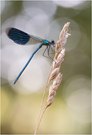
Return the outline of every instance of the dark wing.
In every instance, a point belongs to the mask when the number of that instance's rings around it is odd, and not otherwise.
[[[44,40],[43,39],[30,35],[18,29],[14,28],[8,28],[6,31],[7,34],[10,39],[14,41],[14,42],[18,44],[25,45],[28,43],[31,44],[40,43]]]

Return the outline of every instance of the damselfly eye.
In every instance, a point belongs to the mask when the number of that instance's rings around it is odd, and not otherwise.
[[[51,44],[55,44],[55,41],[53,40],[52,39]]]

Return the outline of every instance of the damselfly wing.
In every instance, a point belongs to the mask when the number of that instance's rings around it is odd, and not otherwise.
[[[27,33],[15,28],[8,28],[6,31],[7,34],[9,38],[15,42],[16,43],[22,45],[28,45],[31,44],[29,45],[33,44],[42,43],[44,39],[42,39],[38,37],[36,37]]]

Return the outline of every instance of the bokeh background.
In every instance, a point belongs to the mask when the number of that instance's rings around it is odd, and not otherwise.
[[[0,12],[2,33],[1,34],[1,50],[0,48],[1,55],[1,75],[0,73],[1,81],[1,92],[0,90],[1,100],[0,104],[1,108],[1,115],[0,119],[1,133],[12,134],[24,134],[33,133],[39,109],[43,91],[45,87],[49,72],[51,67],[52,61],[42,56],[45,47],[42,48],[35,56],[17,83],[13,85],[14,80],[24,65],[32,53],[38,46],[38,44],[29,46],[20,46],[16,44],[7,37],[6,32],[7,27],[15,27],[28,33],[34,35],[50,40],[55,39],[53,40],[57,41],[60,32],[63,26],[67,21],[71,23],[70,28],[71,37],[69,37],[66,47],[66,53],[64,62],[62,66],[61,72],[63,73],[63,80],[61,85],[57,93],[55,100],[53,104],[46,112],[44,116],[39,129],[39,133],[66,134],[91,134],[91,117],[90,78],[91,69],[90,65],[91,55],[90,53],[91,49],[90,45],[91,39],[91,2],[87,0],[65,0],[33,1],[28,1],[24,0],[18,1],[9,1],[1,0],[1,8]]]

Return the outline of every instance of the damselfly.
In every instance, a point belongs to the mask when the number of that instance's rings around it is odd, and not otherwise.
[[[55,44],[54,40],[50,41],[49,41],[46,39],[44,39],[37,37],[34,36],[26,33],[18,29],[14,28],[8,28],[6,31],[7,34],[9,38],[15,42],[16,43],[21,45],[34,44],[39,43],[39,47],[37,48],[36,49],[32,54],[27,62],[23,68],[18,75],[14,82],[14,84],[15,84],[22,74],[32,59],[33,57],[40,48],[45,45],[46,47],[46,49],[44,51],[43,56],[47,49],[48,53],[49,56],[49,52],[50,48],[55,46]]]

